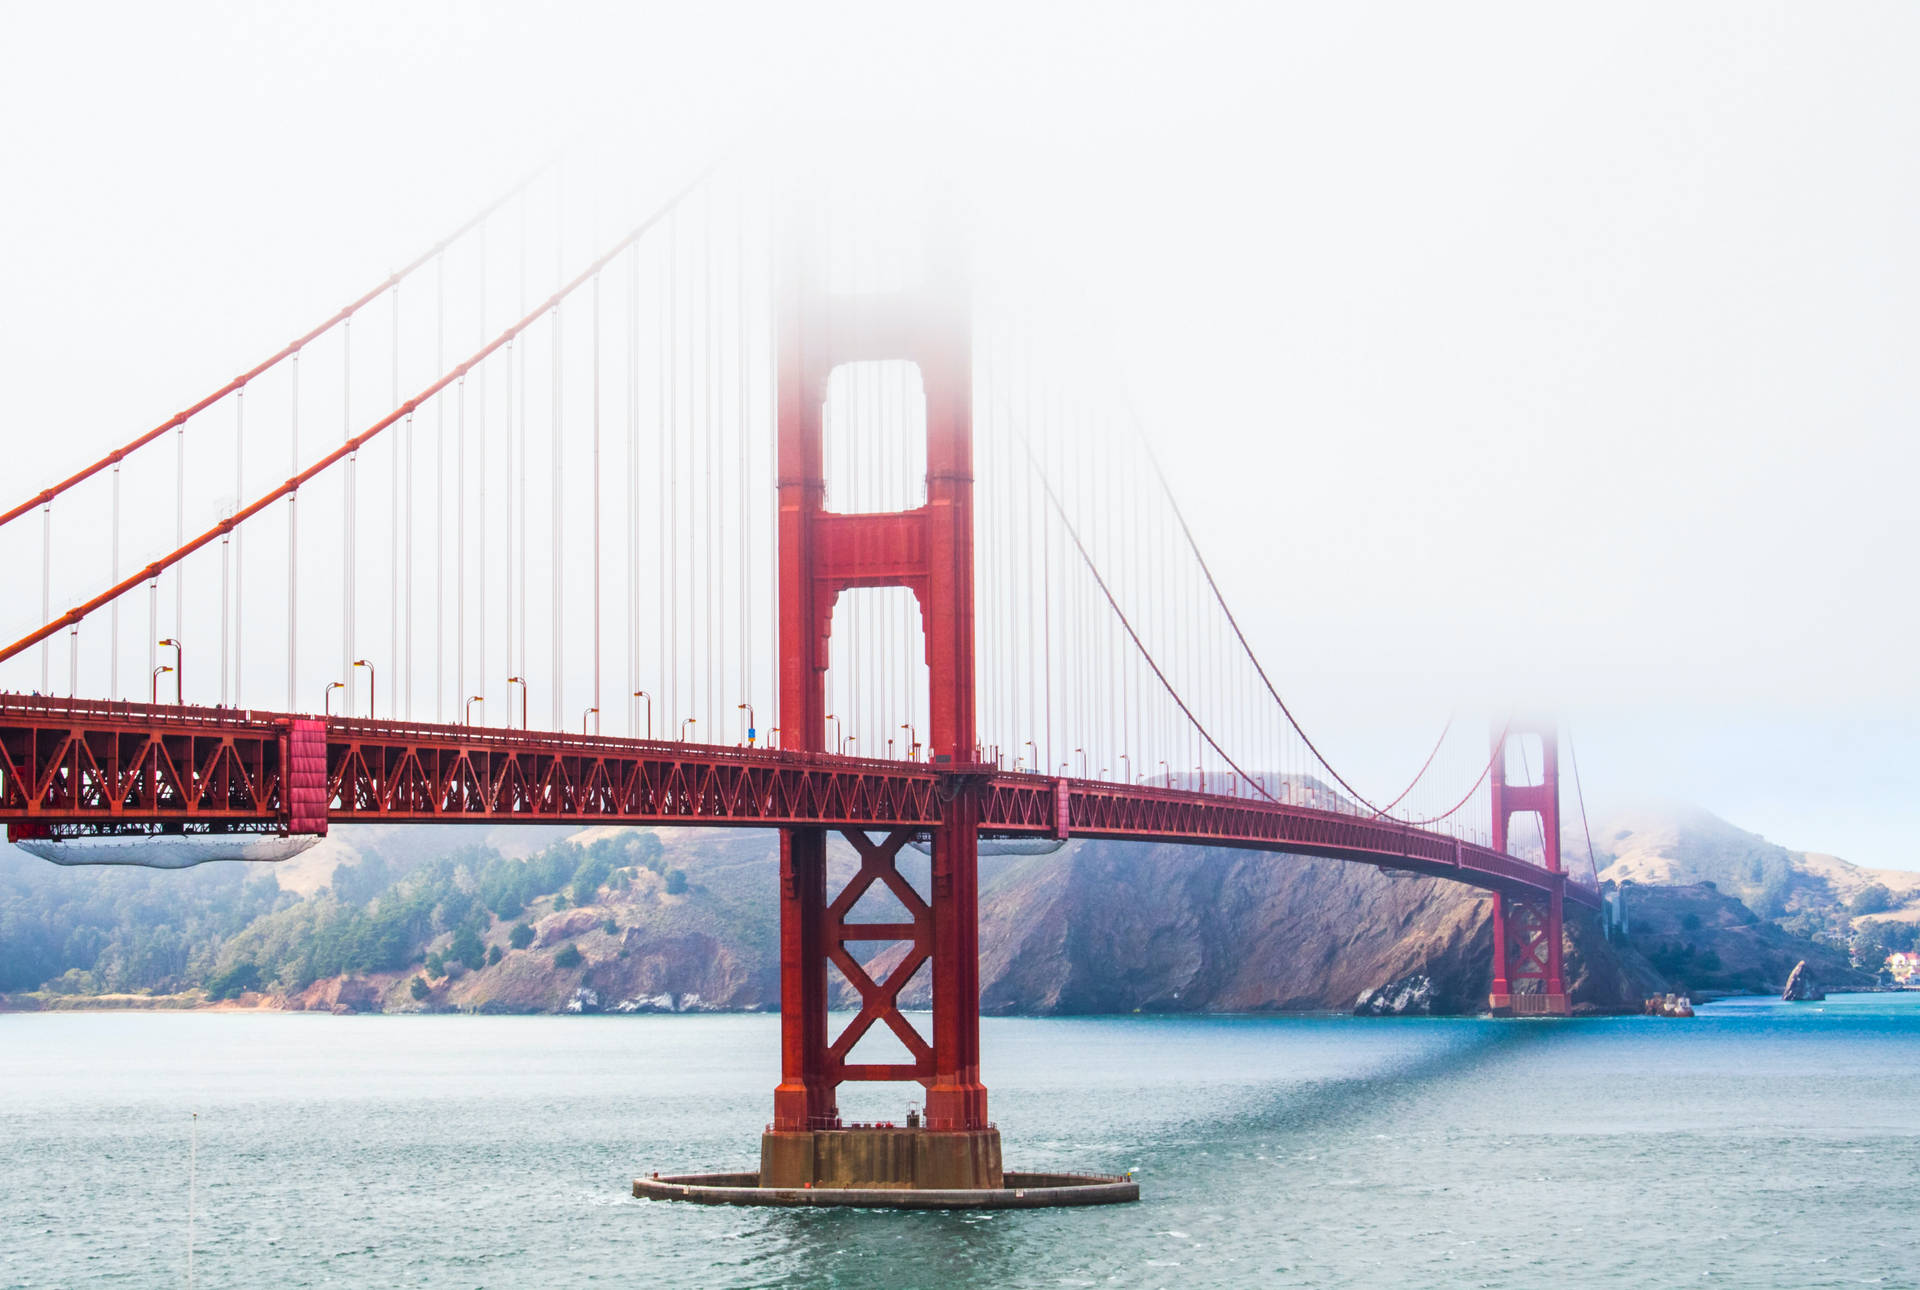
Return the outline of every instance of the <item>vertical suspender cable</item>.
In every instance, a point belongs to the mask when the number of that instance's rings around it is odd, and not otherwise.
[[[394,682],[399,679],[397,669],[400,659],[400,512],[402,439],[397,436],[391,443],[389,451],[390,491],[390,510],[388,540],[390,560],[389,583],[389,649],[385,666],[397,668],[389,673],[390,699],[389,712],[397,710],[393,694]],[[390,294],[391,313],[390,406],[399,406],[400,364],[400,338],[399,286],[397,282]],[[378,714],[370,704],[369,715],[377,718]]]
[[[244,591],[243,558],[245,529],[242,525],[233,532],[233,611],[234,615],[233,654],[233,703],[238,707],[244,688],[244,652],[246,631],[244,626],[243,599]],[[235,444],[234,449],[235,471],[235,507],[240,506],[245,497],[243,477],[245,388],[236,393]],[[223,703],[228,700],[223,688]],[[116,465],[116,494],[118,469]],[[115,684],[115,697],[119,697]]]
[[[476,501],[478,525],[476,596],[477,600],[477,677],[476,692],[484,698],[490,689],[487,654],[488,630],[487,605],[489,526],[487,481],[487,365],[483,363],[475,371],[477,385],[475,442],[476,464]],[[487,225],[483,222],[478,232],[479,275],[477,307],[482,345],[489,334],[487,320]],[[483,700],[482,715],[487,711]]]
[[[513,666],[516,623],[513,572],[517,555],[518,536],[515,526],[515,482],[513,476],[517,436],[523,436],[525,431],[516,414],[516,377],[514,345],[510,341],[505,357],[506,440],[503,467],[506,473],[503,490],[505,527],[505,550],[501,567],[502,599],[505,610],[504,660],[509,675],[525,676]],[[507,710],[503,724],[512,725],[511,688],[507,692]]]
[[[626,734],[639,735],[639,640],[639,250],[637,246],[626,256],[626,696]]]
[[[231,625],[230,611],[231,603],[231,533],[223,533],[221,543],[221,566],[220,671],[219,706],[224,708],[228,705],[229,693],[229,648]]]
[[[298,711],[296,690],[298,629],[297,623],[298,523],[298,487],[288,493],[287,664],[287,712]],[[290,360],[291,399],[290,452],[292,473],[298,474],[300,467],[298,443],[299,419],[299,379],[301,354],[296,352]]]
[[[736,402],[738,529],[738,561],[740,686],[741,700],[751,705],[753,701],[751,678],[751,550],[752,524],[749,506],[748,464],[749,429],[747,360],[748,356],[748,337],[746,325],[746,197],[744,185],[736,196],[736,306],[735,310],[737,398]]]
[[[468,432],[466,391],[467,377],[463,375],[456,385],[455,458],[456,525],[455,530],[455,677],[454,700],[465,719],[469,689],[466,680],[467,657],[465,648],[467,621],[466,605],[467,575],[466,555],[467,551],[466,523],[468,486],[466,465]]]
[[[445,440],[446,399],[436,396],[435,492],[435,558],[434,585],[435,595],[434,702],[435,722],[445,720],[445,600],[444,591],[445,569]],[[436,257],[436,319],[435,372],[444,372],[445,302],[445,264],[444,255]]]
[[[414,590],[415,563],[414,552],[414,518],[413,509],[416,477],[414,413],[408,412],[403,428],[406,480],[402,495],[404,541],[402,555],[404,582],[402,593],[404,675],[404,716],[411,721],[415,717],[414,694],[414,642],[413,621],[415,601]]]
[[[667,547],[667,628],[669,647],[666,687],[669,726],[677,731],[683,714],[679,690],[679,634],[678,629],[679,583],[678,543],[679,531],[679,404],[678,211],[669,218],[668,338],[670,366],[668,401],[670,426],[666,465],[663,475],[667,494],[666,525]]]
[[[42,552],[43,556],[42,599],[42,622],[51,620],[51,501],[43,506]],[[50,694],[50,642],[44,639],[40,645],[41,671],[41,694]]]
[[[705,705],[707,741],[719,741],[722,732],[716,720],[715,663],[718,642],[713,624],[716,592],[713,548],[719,529],[714,505],[717,497],[716,460],[717,326],[713,285],[714,261],[714,212],[713,189],[710,183],[706,188],[703,236],[704,276],[702,305],[705,312],[703,335],[703,367],[704,433],[706,440],[706,461],[703,481],[705,609],[702,652],[705,656]]]
[[[776,284],[776,233],[774,229],[774,194],[771,187],[766,196],[766,475],[775,488],[768,488],[766,535],[773,546],[780,542],[780,357],[780,293]],[[772,714],[766,723],[767,729],[780,729],[780,562],[777,554],[766,570],[766,661],[768,665],[768,696],[772,702]]]
[[[562,614],[564,602],[562,582],[564,576],[563,413],[563,304],[556,304],[552,314],[553,355],[552,360],[552,520],[551,723],[549,728],[555,731],[564,730],[564,680],[565,670]]]
[[[176,431],[176,549],[186,543],[185,517],[185,427],[184,422]],[[172,637],[178,640],[184,628],[184,567],[173,570],[173,578],[175,598]]]
[[[591,518],[593,531],[592,546],[592,661],[592,704],[595,734],[599,732],[602,691],[602,563],[601,540],[602,506],[601,469],[601,275],[596,273],[593,279],[591,301],[592,387],[591,420],[592,426],[591,479],[592,495]]]
[[[519,348],[518,396],[517,415],[519,434],[517,463],[518,485],[518,649],[516,674],[522,678],[523,710],[526,702],[525,679],[528,675],[528,625],[530,613],[527,585],[528,553],[530,524],[528,443],[531,436],[526,404],[529,383],[526,347]],[[528,213],[524,191],[519,202],[518,316],[525,318],[527,307]]]
[[[1052,641],[1051,599],[1052,595],[1052,517],[1050,510],[1042,516],[1043,529],[1042,560],[1043,683],[1045,707],[1045,774],[1054,775],[1056,767],[1053,756],[1052,734],[1053,702],[1051,685]],[[1044,446],[1050,443],[1052,426],[1051,415],[1043,410],[1042,429]]]
[[[118,586],[120,579],[121,474],[121,463],[116,462],[112,468],[111,507],[110,561],[113,584]],[[119,700],[124,697],[119,681],[120,655],[120,602],[117,597],[112,603],[110,614],[109,696]]]
[[[662,252],[659,289],[656,392],[657,412],[655,513],[657,526],[656,553],[658,564],[657,595],[664,595],[669,584],[668,529],[668,455],[671,432],[670,388],[672,365],[669,346],[672,327],[671,285],[672,281],[671,241]],[[671,602],[669,598],[668,612],[656,614],[658,649],[654,681],[668,712],[668,721],[673,720],[669,643]]]
[[[356,671],[354,667],[355,603],[357,449],[347,458],[343,483],[342,648],[341,680],[345,683],[344,699],[346,715],[354,716],[357,700]],[[351,352],[352,318],[343,323],[343,440],[351,441],[354,434],[351,401]]]

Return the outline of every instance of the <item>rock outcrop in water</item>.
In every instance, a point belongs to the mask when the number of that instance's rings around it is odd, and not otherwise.
[[[1355,1016],[1392,1016],[1425,1015],[1432,1013],[1433,984],[1425,974],[1414,974],[1376,989],[1362,991],[1352,1010]]]
[[[1815,984],[1811,973],[1805,960],[1800,960],[1792,970],[1781,995],[1783,1000],[1792,1002],[1825,1000],[1825,992]]]

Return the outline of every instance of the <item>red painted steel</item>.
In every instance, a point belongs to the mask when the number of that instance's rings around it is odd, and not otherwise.
[[[324,720],[309,718],[292,718],[285,725],[286,806],[287,830],[290,834],[326,834],[330,794],[326,724]]]
[[[824,284],[824,244],[807,213],[790,224],[779,297],[778,457],[781,714],[787,746],[814,753],[825,749],[825,682],[834,607],[842,590],[865,587],[906,587],[920,604],[929,682],[929,765],[938,773],[970,762],[975,750],[971,350],[962,261],[950,242],[930,248],[927,280],[887,296],[840,297]],[[917,1078],[925,1085],[926,1124],[937,1129],[986,1129],[986,1091],[979,1078],[977,927],[978,776],[941,774],[937,821],[933,821],[932,897],[909,960],[916,970],[923,953],[932,966],[933,1036],[930,1046],[900,1017],[890,1000],[907,978],[896,972],[883,987],[847,972],[852,962],[835,938],[836,908],[825,904],[823,830],[788,828],[782,842],[783,1077],[775,1098],[775,1130],[796,1131],[838,1123],[834,1089],[844,1080]],[[926,403],[926,503],[892,513],[850,514],[826,510],[822,431],[831,372],[850,362],[908,360],[919,366]],[[857,1033],[826,1043],[825,974],[828,961],[840,966],[866,999]],[[884,1020],[916,1056],[912,1066],[846,1063],[846,1052],[876,1017]]]
[[[1442,876],[1490,890],[1522,894],[1563,888],[1569,901],[1597,909],[1598,895],[1561,874],[1485,846],[1367,816],[1105,781],[1062,780],[966,764],[944,767],[785,750],[750,749],[484,727],[335,719],[326,722],[329,822],[561,822],[929,830],[943,821],[944,797],[978,794],[981,829],[998,836],[1055,836],[1063,797],[1072,836],[1207,845],[1329,857]],[[277,826],[289,818],[281,779],[289,715],[263,711],[0,695],[0,818],[16,829],[146,826]]]
[[[1570,1011],[1563,973],[1564,898],[1570,888],[1562,881],[1528,892],[1496,892],[1494,904],[1493,971],[1489,1005],[1496,1011],[1540,1015],[1565,1015]],[[1552,726],[1512,724],[1494,741],[1490,773],[1494,848],[1505,854],[1510,842],[1510,820],[1519,813],[1537,816],[1543,840],[1545,872],[1561,877],[1557,736]],[[1541,778],[1536,784],[1508,783],[1508,742],[1530,734],[1540,737],[1542,757]]]

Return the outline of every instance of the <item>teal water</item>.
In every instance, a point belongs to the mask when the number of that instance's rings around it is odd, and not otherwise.
[[[740,1167],[753,1160],[777,1073],[777,1017],[525,1018],[158,1014],[0,1015],[0,1286],[185,1286],[190,1112],[199,1111],[193,1269],[197,1286],[1108,1286],[1575,1287],[1920,1285],[1920,995],[1871,995],[1800,1006],[1748,1001],[1708,1007],[1694,1022],[1623,1019],[1559,1022],[1305,1018],[1000,1019],[984,1023],[985,1069],[1012,1166],[1140,1172],[1144,1201],[1132,1207],[981,1215],[711,1209],[631,1200],[635,1172]],[[845,1106],[849,1115],[897,1116],[905,1093]]]

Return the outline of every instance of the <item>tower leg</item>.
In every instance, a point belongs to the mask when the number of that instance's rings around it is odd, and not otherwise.
[[[1496,896],[1495,931],[1495,979],[1489,1002],[1495,1012],[1513,1015],[1570,1015],[1570,1005],[1564,982],[1562,964],[1563,910],[1558,891],[1546,897]]]
[[[1492,946],[1493,966],[1489,1005],[1496,1014],[1510,1013],[1512,1003],[1507,940],[1508,936],[1505,897],[1495,892],[1492,907]]]
[[[795,828],[781,832],[781,884],[780,888],[782,1079],[775,1096],[775,1130],[782,1132],[803,1132],[838,1124],[835,1085],[827,1054],[827,980],[825,831],[817,828]]]
[[[949,805],[946,823],[935,831],[932,868],[934,1073],[926,1088],[926,1116],[929,1129],[975,1131],[987,1129],[986,1090],[980,1079],[977,862],[978,852],[978,803],[971,794],[962,793]]]

